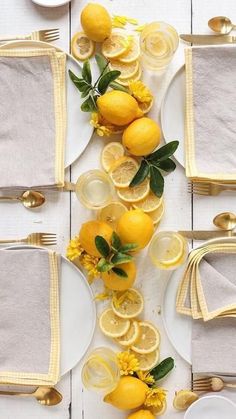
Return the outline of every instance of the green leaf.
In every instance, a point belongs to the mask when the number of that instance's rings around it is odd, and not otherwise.
[[[113,267],[114,265],[108,262],[107,262],[105,258],[101,258],[98,263],[97,266],[97,270],[100,272],[106,272],[110,271]]]
[[[176,166],[175,162],[169,158],[165,160],[159,162],[157,166],[158,167],[162,170],[166,172],[171,172],[175,170]],[[152,164],[156,165],[154,163],[154,162]]]
[[[154,377],[155,381],[158,381],[165,377],[174,367],[174,359],[171,357],[169,357],[165,359],[150,371],[150,374]]]
[[[84,92],[88,87],[89,86],[88,83],[81,78],[79,78],[70,70],[68,71],[69,75],[69,76],[72,81],[78,89],[80,92]]]
[[[134,258],[130,255],[125,254],[123,253],[119,252],[113,256],[111,260],[111,262],[115,265],[117,265],[125,263],[130,261]]]
[[[81,110],[84,112],[92,112],[96,110],[97,109],[96,107],[96,103],[94,99],[90,96],[82,103],[81,108]]]
[[[112,71],[106,72],[106,73],[102,75],[98,83],[98,85],[97,87],[100,93],[103,94],[105,93],[110,83],[116,79],[121,73],[120,71],[114,70]]]
[[[120,83],[114,81],[110,83],[110,86],[112,89],[122,91],[127,93],[129,92],[127,88],[121,85]]]
[[[111,240],[111,244],[113,248],[117,251],[119,250],[121,246],[121,242],[119,237],[114,231],[112,234]]]
[[[108,66],[107,66],[109,62],[107,59],[100,54],[95,54],[95,59],[97,63],[98,67],[100,71],[100,73],[104,72],[105,69],[105,72],[108,72],[109,70]]]
[[[137,244],[133,243],[128,243],[120,247],[120,252],[125,253],[133,250],[137,248],[138,246]]]
[[[153,153],[148,156],[146,159],[152,161],[150,160],[160,161],[165,160],[169,157],[172,156],[178,147],[179,143],[179,141],[172,141],[163,146]]]
[[[128,276],[126,272],[122,269],[121,268],[113,267],[112,270],[115,274],[123,278],[127,278]]]
[[[161,197],[163,193],[164,187],[164,179],[162,175],[158,169],[156,167],[152,166],[150,168],[150,187],[152,191],[157,197]]]
[[[110,248],[109,245],[105,239],[101,236],[97,235],[95,238],[95,244],[98,251],[104,258],[107,258],[110,252]]]
[[[143,182],[148,175],[149,173],[149,164],[144,160],[142,160],[141,164],[137,172],[133,178],[129,185],[131,188],[138,185]]]
[[[91,84],[92,80],[92,76],[91,71],[90,64],[89,60],[86,60],[83,65],[82,70],[82,76],[85,81],[90,84]]]
[[[89,93],[92,88],[90,88],[92,87],[87,85],[87,88],[85,89],[84,90],[82,94],[81,93],[81,98],[86,98],[84,97],[88,96]]]

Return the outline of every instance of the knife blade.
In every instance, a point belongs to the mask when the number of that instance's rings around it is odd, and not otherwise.
[[[236,233],[232,233],[232,231],[225,231],[215,230],[217,231],[209,230],[197,230],[193,231],[189,230],[191,231],[179,231],[177,232],[187,239],[196,240],[206,240],[221,237],[236,237]]]
[[[227,44],[236,43],[236,36],[226,35],[203,35],[185,34],[181,34],[180,37],[183,40],[190,43],[202,45]]]

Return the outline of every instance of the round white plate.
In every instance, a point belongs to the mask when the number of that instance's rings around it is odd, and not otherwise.
[[[177,352],[184,360],[190,364],[192,363],[191,358],[191,343],[192,323],[192,319],[191,317],[179,314],[176,311],[176,297],[178,288],[185,266],[185,265],[173,272],[172,276],[170,277],[166,287],[162,304],[162,316],[165,329],[169,339],[173,346]],[[204,245],[212,243],[218,243],[227,241],[232,242],[236,242],[236,238],[219,238],[210,240],[201,244],[198,248],[202,247]]]
[[[70,0],[32,0],[35,4],[46,7],[56,7],[61,6],[70,2]]]
[[[206,396],[199,399],[190,406],[184,415],[184,419],[235,419],[236,415],[236,405],[230,400],[228,398],[216,395]]]
[[[62,375],[71,370],[82,358],[86,352],[92,340],[96,324],[96,307],[91,289],[86,279],[79,269],[65,258],[61,255],[60,300],[60,309],[61,341],[61,362],[60,371]],[[11,246],[10,249],[29,248],[38,248],[34,246]]]
[[[69,78],[68,71],[70,69],[77,75],[81,70],[81,66],[71,55],[67,54],[66,77],[67,103],[67,128],[65,162],[65,166],[66,168],[74,162],[82,153],[88,144],[93,132],[93,127],[90,125],[88,113],[82,112],[80,108],[82,101],[80,97],[80,93]],[[3,45],[0,47],[1,49],[20,48],[32,48],[39,47],[44,48],[53,47],[60,51],[64,52],[59,48],[47,43],[39,41],[13,41]]]
[[[177,140],[179,141],[179,146],[174,156],[181,166],[185,167],[184,146],[184,136],[185,114],[185,66],[182,66],[174,75],[170,82],[163,100],[161,107],[161,123],[163,135],[166,142]]]

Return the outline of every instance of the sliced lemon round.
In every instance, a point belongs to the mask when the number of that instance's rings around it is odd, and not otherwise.
[[[71,46],[72,54],[76,59],[81,60],[85,60],[91,57],[93,54],[95,50],[95,43],[84,34],[86,33],[81,32],[77,32],[73,37],[71,41]]]
[[[159,349],[156,349],[156,350],[150,353],[146,354],[140,354],[136,352],[133,352],[139,363],[139,370],[142,371],[148,371],[155,367],[159,361],[160,353],[159,354]]]
[[[121,199],[126,202],[135,203],[143,199],[148,195],[150,188],[149,183],[149,179],[145,179],[141,184],[136,186],[132,188],[129,187],[121,189],[117,189],[117,193],[120,199]]]
[[[111,167],[109,171],[109,174],[115,186],[121,188],[127,188],[135,175],[139,167],[139,166],[138,162],[134,159],[130,157],[124,156],[117,160]]]
[[[138,322],[134,320],[135,321],[131,321],[131,325],[126,334],[116,339],[116,342],[122,346],[128,347],[135,343],[135,342],[138,338],[139,334],[139,327]]]
[[[129,49],[130,45],[130,44],[127,39],[127,36],[123,34],[119,33],[112,33],[110,37],[105,40],[102,45],[102,53],[106,58],[111,59],[117,58],[125,53]]]
[[[120,317],[123,318],[132,318],[136,317],[143,311],[144,303],[143,297],[141,293],[135,289],[131,288],[123,292],[116,292],[113,297],[112,300],[112,308],[115,314]]]
[[[116,161],[122,157],[123,157],[125,152],[124,148],[122,144],[118,142],[109,142],[103,149],[101,155],[101,162],[103,169],[107,172],[109,171],[112,165]]]
[[[197,394],[189,390],[181,390],[177,392],[176,393],[173,401],[173,405],[175,409],[180,410],[185,410],[194,402],[199,398]]]
[[[165,399],[162,403],[161,401],[161,405],[157,407],[154,407],[150,408],[151,412],[156,416],[160,416],[164,415],[164,412],[165,414],[167,407],[167,403]]]
[[[137,60],[134,61],[130,63],[124,63],[119,60],[112,60],[109,65],[111,70],[117,70],[121,72],[120,77],[119,75],[119,80],[124,80],[129,79],[129,80],[134,76],[136,75],[140,67],[139,65],[139,61]]]
[[[147,213],[152,212],[159,208],[163,200],[163,197],[160,198],[155,195],[151,190],[145,199],[142,200],[137,202],[138,203],[133,203],[133,207],[137,209],[141,209],[145,212]]]
[[[103,208],[99,211],[97,216],[98,220],[104,221],[105,222],[111,226],[113,230],[115,230],[117,225],[117,223],[121,216],[127,211],[128,211],[127,207],[122,203],[118,201],[116,201],[109,204]]]
[[[107,336],[113,338],[117,338],[126,334],[130,326],[130,320],[127,319],[123,319],[115,315],[114,311],[110,308],[107,308],[101,315],[99,319],[99,325],[102,332]]]
[[[139,102],[138,100],[138,105],[141,110],[144,114],[148,113],[151,109],[153,105],[153,99],[149,102]]]
[[[148,212],[148,215],[152,218],[154,225],[158,224],[161,220],[162,216],[163,218],[164,210],[164,205],[163,201],[162,201],[159,207],[155,210],[151,212]]]
[[[140,49],[138,40],[133,37],[132,36],[131,43],[131,44],[127,51],[121,56],[119,57],[119,61],[123,62],[124,63],[130,63],[137,60],[139,58],[140,54]]]
[[[168,50],[169,47],[167,42],[163,36],[162,36],[158,33],[151,33],[146,37],[145,42],[145,47],[146,51],[153,55],[157,57],[164,55]]]
[[[140,66],[139,66],[137,71],[132,77],[125,79],[117,78],[116,82],[117,81],[120,84],[125,87],[128,87],[130,82],[135,81],[141,80],[140,79],[142,74],[142,70]]]
[[[159,347],[160,341],[160,336],[159,332],[151,323],[145,322],[139,322],[140,332],[139,337],[135,344],[131,347],[133,351],[142,354],[146,354],[150,353],[154,351]]]

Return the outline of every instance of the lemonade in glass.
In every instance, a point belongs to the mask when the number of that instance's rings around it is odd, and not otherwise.
[[[97,169],[91,170],[82,174],[78,179],[75,186],[75,191],[78,198],[82,204],[86,207],[90,209],[99,209],[104,207],[112,201],[114,194],[114,187],[109,175],[102,171]]]
[[[149,255],[153,264],[162,270],[173,270],[177,268],[182,265],[185,261],[187,257],[188,253],[188,244],[186,239],[177,232],[168,232],[164,231],[156,234],[153,238],[150,244],[149,249]]]

